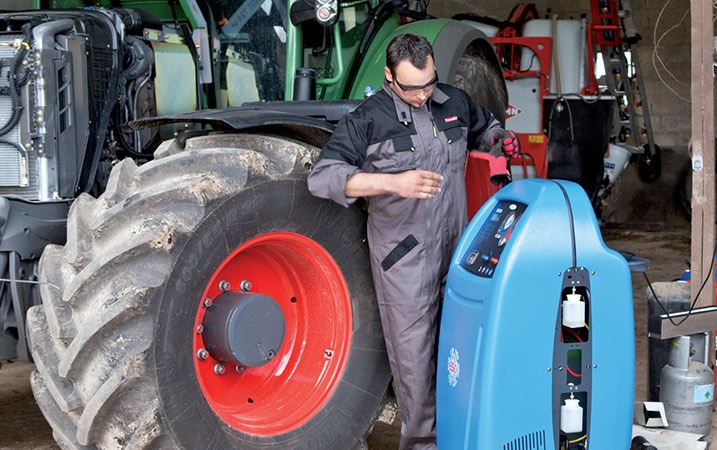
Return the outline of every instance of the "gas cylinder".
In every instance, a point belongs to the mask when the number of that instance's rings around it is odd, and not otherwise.
[[[712,407],[714,394],[714,373],[708,366],[698,361],[694,361],[690,356],[690,338],[686,336],[681,336],[672,341],[667,364],[662,368],[660,376],[660,400],[664,406],[669,429],[705,435],[709,435],[711,430]]]

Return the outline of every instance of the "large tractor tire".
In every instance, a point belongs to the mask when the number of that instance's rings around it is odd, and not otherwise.
[[[508,103],[508,96],[507,91],[500,68],[491,63],[491,60],[482,48],[477,46],[468,48],[457,63],[455,71],[449,82],[454,86],[462,89],[470,95],[472,101],[485,107],[504,125],[506,120],[506,110]]]
[[[139,167],[127,159],[113,169],[106,192],[97,199],[84,195],[77,199],[70,212],[66,246],[48,246],[40,262],[43,304],[30,309],[28,316],[30,343],[37,369],[31,377],[33,392],[61,448],[310,449],[359,449],[384,402],[390,375],[370,272],[363,211],[314,198],[306,188],[306,176],[319,150],[281,138],[247,134],[203,136],[188,140],[185,149]]]

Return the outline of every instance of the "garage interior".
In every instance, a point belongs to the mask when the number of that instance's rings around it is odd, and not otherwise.
[[[659,149],[659,175],[645,175],[637,154],[631,155],[627,166],[611,186],[603,204],[600,224],[604,240],[609,247],[649,260],[649,271],[632,273],[636,340],[635,401],[640,403],[651,400],[648,324],[650,291],[647,280],[654,284],[658,293],[679,296],[693,300],[699,291],[699,283],[677,285],[689,267],[693,281],[713,277],[712,266],[715,244],[714,74],[716,70],[714,21],[717,3],[704,0],[631,0],[630,13],[641,39],[634,45],[639,46],[640,74],[649,108],[652,138]],[[0,438],[1,449],[56,449],[51,431],[44,421],[32,397],[29,381],[32,364],[4,362],[0,368]],[[451,17],[458,11],[505,21],[517,4],[500,0],[473,1],[465,0],[435,0],[429,4],[428,12],[437,17]],[[579,19],[591,17],[591,2],[587,0],[564,2],[546,0],[533,2],[541,18]],[[367,441],[369,450],[385,450],[397,448],[401,418],[388,415],[386,421],[377,423]],[[707,307],[715,303],[715,283],[706,283],[695,307]],[[715,359],[714,321],[704,353],[707,365],[713,370]],[[30,0],[5,0],[0,9],[20,10],[31,7]],[[717,413],[713,412],[711,433],[707,441],[717,439]],[[709,443],[695,443],[685,449],[709,448]]]

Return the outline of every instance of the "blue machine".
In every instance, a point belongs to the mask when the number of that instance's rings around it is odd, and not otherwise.
[[[531,179],[512,182],[488,200],[469,224],[453,256],[447,282],[440,329],[437,376],[437,429],[439,450],[629,449],[631,437],[634,387],[634,326],[630,268],[622,255],[605,247],[589,200],[580,185],[563,181]]]

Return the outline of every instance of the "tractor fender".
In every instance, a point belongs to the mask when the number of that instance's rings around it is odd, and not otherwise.
[[[190,124],[211,126],[213,131],[232,131],[259,132],[270,135],[288,137],[321,148],[327,141],[341,117],[355,108],[361,101],[348,101],[335,101],[249,102],[233,108],[202,110],[181,114],[147,118],[131,122],[130,126],[135,129],[149,128],[169,124],[187,124],[190,130]],[[188,134],[195,135],[202,132],[192,131]]]
[[[349,98],[361,98],[365,86],[381,87],[384,78],[385,56],[387,46],[391,39],[399,34],[410,33],[423,36],[433,45],[436,67],[440,79],[449,83],[455,73],[460,59],[465,55],[479,55],[488,61],[496,77],[502,81],[503,87],[503,93],[507,92],[504,84],[502,72],[495,50],[488,37],[480,30],[468,24],[459,21],[448,19],[432,19],[410,22],[395,29],[384,39],[375,39],[367,52],[364,62],[358,73]]]
[[[354,100],[339,100],[335,101],[292,101],[248,102],[236,107],[220,109],[207,109],[178,114],[144,118],[128,123],[134,129],[143,129],[167,124],[188,123],[212,125],[221,129],[232,130],[242,130],[255,127],[285,123],[289,124],[311,126],[331,131],[341,117],[355,108],[361,102]]]
[[[443,27],[433,43],[434,54],[436,61],[436,66],[440,79],[449,80],[455,72],[460,58],[465,54],[481,54],[490,64],[502,80],[503,77],[501,67],[493,46],[488,37],[481,31],[462,22],[450,20]]]

